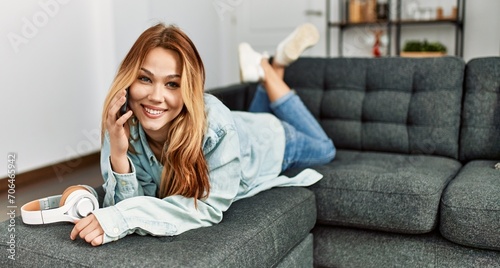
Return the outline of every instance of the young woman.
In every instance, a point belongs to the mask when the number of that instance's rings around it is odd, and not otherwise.
[[[177,235],[189,230],[219,223],[232,202],[276,186],[307,186],[316,182],[323,176],[308,168],[292,179],[279,175],[283,170],[293,167],[305,167],[329,162],[334,158],[335,150],[333,144],[298,97],[283,81],[284,68],[299,57],[303,51],[318,41],[318,32],[310,23],[299,27],[279,45],[272,66],[267,58],[257,53],[247,44],[241,44],[239,48],[242,81],[261,81],[250,110],[259,113],[232,112],[213,96],[204,93],[205,70],[202,61],[193,43],[178,27],[159,24],[146,30],[137,40],[123,61],[105,101],[102,119],[102,132],[101,168],[105,182],[103,186],[105,191],[104,206],[76,223],[70,235],[73,240],[79,237],[96,246],[120,239],[131,233],[160,236]],[[126,89],[128,89],[128,111],[121,115],[118,110],[126,103]]]

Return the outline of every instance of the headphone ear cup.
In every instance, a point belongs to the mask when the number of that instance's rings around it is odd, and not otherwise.
[[[72,193],[77,190],[83,190],[88,191],[85,187],[77,185],[73,186],[71,186],[64,190],[64,192],[62,193],[59,205],[60,207],[64,206],[65,203],[67,199],[70,195]]]
[[[95,196],[90,192],[86,189],[77,189],[70,194],[67,198],[65,202],[64,206],[70,206],[70,209],[68,211],[68,215],[75,218],[83,218],[89,215],[93,211],[99,207],[98,202]]]

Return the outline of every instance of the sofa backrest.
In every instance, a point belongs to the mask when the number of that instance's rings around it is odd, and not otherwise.
[[[500,57],[490,57],[486,58],[479,58],[469,61],[466,66],[465,73],[464,100],[463,105],[461,135],[460,140],[460,161],[467,161],[477,159],[500,159]]]
[[[463,81],[465,64],[460,58],[450,57],[421,59],[395,58],[302,58],[288,67],[285,73],[285,80],[289,86],[296,90],[306,105],[318,119],[327,133],[333,139],[336,148],[414,154],[428,154],[445,156],[459,159],[459,132]]]

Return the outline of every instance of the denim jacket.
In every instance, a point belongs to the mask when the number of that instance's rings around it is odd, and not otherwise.
[[[278,186],[306,186],[315,183],[323,176],[313,170],[307,169],[292,179],[280,175],[285,145],[284,129],[279,120],[271,114],[260,114],[231,111],[213,96],[205,93],[205,101],[207,121],[207,128],[202,144],[209,171],[210,193],[208,197],[197,201],[197,208],[193,198],[187,198],[179,195],[169,196],[162,199],[155,197],[160,183],[163,166],[155,157],[147,142],[146,135],[139,122],[135,127],[131,127],[130,134],[132,138],[131,143],[137,154],[127,153],[132,171],[128,174],[119,174],[111,170],[109,136],[106,132],[101,151],[101,170],[105,182],[103,186],[105,192],[104,207],[93,212],[105,232],[104,243],[114,241],[134,232],[141,235],[168,236],[177,235],[189,230],[219,223],[222,219],[224,213],[234,201],[257,194],[259,192]]]

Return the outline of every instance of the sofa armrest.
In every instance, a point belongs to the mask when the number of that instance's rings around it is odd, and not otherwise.
[[[235,84],[227,86],[214,88],[205,90],[206,92],[215,96],[220,100],[231,110],[246,111],[249,106],[256,88],[256,84],[248,83],[243,83],[239,84]]]

